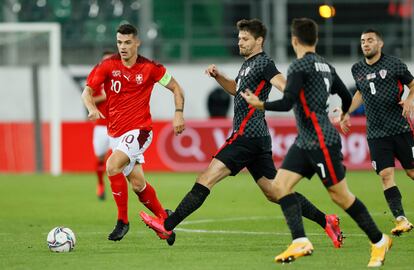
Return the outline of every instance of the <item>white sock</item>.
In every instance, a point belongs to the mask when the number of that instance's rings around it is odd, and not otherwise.
[[[309,239],[306,237],[299,237],[301,238],[297,238],[292,241],[292,243],[298,243],[309,242]]]
[[[382,247],[385,243],[385,238],[383,233],[381,240],[378,242],[374,244],[377,248],[378,248]]]

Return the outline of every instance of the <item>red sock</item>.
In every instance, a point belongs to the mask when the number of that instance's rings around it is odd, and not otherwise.
[[[128,223],[128,187],[127,182],[123,174],[121,173],[112,176],[108,176],[108,177],[110,181],[112,192],[114,198],[118,209],[118,220],[122,220],[124,223]]]
[[[104,175],[105,166],[104,162],[99,160],[98,160],[96,168],[96,172],[98,180],[98,185],[104,186],[103,173]]]
[[[140,202],[142,202],[146,208],[147,208],[158,217],[164,219],[168,218],[164,208],[162,206],[158,199],[155,191],[153,187],[147,182],[146,183],[146,187],[142,191],[137,194],[139,198]]]

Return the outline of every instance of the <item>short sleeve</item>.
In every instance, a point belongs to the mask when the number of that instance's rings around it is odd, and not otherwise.
[[[106,78],[107,62],[105,61],[95,66],[88,76],[86,85],[90,87],[95,91],[100,91],[101,87],[101,86],[104,82]]]
[[[95,65],[94,67],[89,74],[86,79],[86,85],[90,86],[91,82],[92,83],[94,76],[96,72],[97,66],[99,65]]]
[[[355,86],[357,90],[360,90],[361,89],[359,83],[358,85],[358,81],[356,77],[357,76],[356,72],[357,74],[356,68],[357,70],[356,65],[353,65],[351,69],[351,71],[353,78],[355,82]]]
[[[274,62],[270,61],[264,68],[264,77],[266,81],[270,81],[276,75],[281,73],[276,67],[274,63]]]
[[[160,81],[162,77],[163,77],[166,72],[166,68],[161,64],[154,62],[153,61],[153,66],[151,74],[152,79],[153,77],[154,82],[156,82]]]
[[[398,58],[396,69],[396,73],[398,80],[400,80],[402,84],[408,85],[414,78],[410,71],[408,70],[407,65],[400,60]]]

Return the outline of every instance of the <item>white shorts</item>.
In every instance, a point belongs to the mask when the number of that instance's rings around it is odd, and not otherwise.
[[[145,163],[143,154],[149,146],[151,144],[153,135],[152,131],[148,131],[136,129],[127,132],[120,136],[115,138],[110,137],[110,145],[113,151],[118,150],[123,152],[128,156],[130,161],[128,165],[124,168],[123,173],[127,177],[132,171],[136,163],[142,164]]]
[[[105,155],[109,149],[109,135],[107,134],[107,130],[106,126],[101,125],[97,125],[94,127],[93,134],[93,145],[95,156],[96,156],[100,157]]]

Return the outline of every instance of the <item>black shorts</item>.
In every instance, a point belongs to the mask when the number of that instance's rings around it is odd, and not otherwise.
[[[329,187],[339,182],[345,178],[345,173],[346,169],[342,162],[343,160],[343,156],[341,152],[341,145],[337,144],[327,147],[326,152],[321,149],[313,150],[305,150],[300,148],[294,143],[290,148],[282,164],[281,168],[297,173],[307,178],[311,179],[315,172],[316,172],[323,183],[325,187]]]
[[[395,167],[395,157],[400,161],[401,165],[404,169],[414,169],[414,138],[412,132],[408,132],[392,136],[374,139],[368,139],[368,143],[370,151],[372,165],[375,170],[377,174],[386,168]]]
[[[215,158],[223,162],[230,170],[232,176],[237,175],[242,169],[246,167],[256,182],[260,177],[265,177],[273,180],[276,174],[276,170],[272,156],[272,148],[270,136],[265,137],[249,138],[242,136],[233,136],[229,138],[214,157]]]

